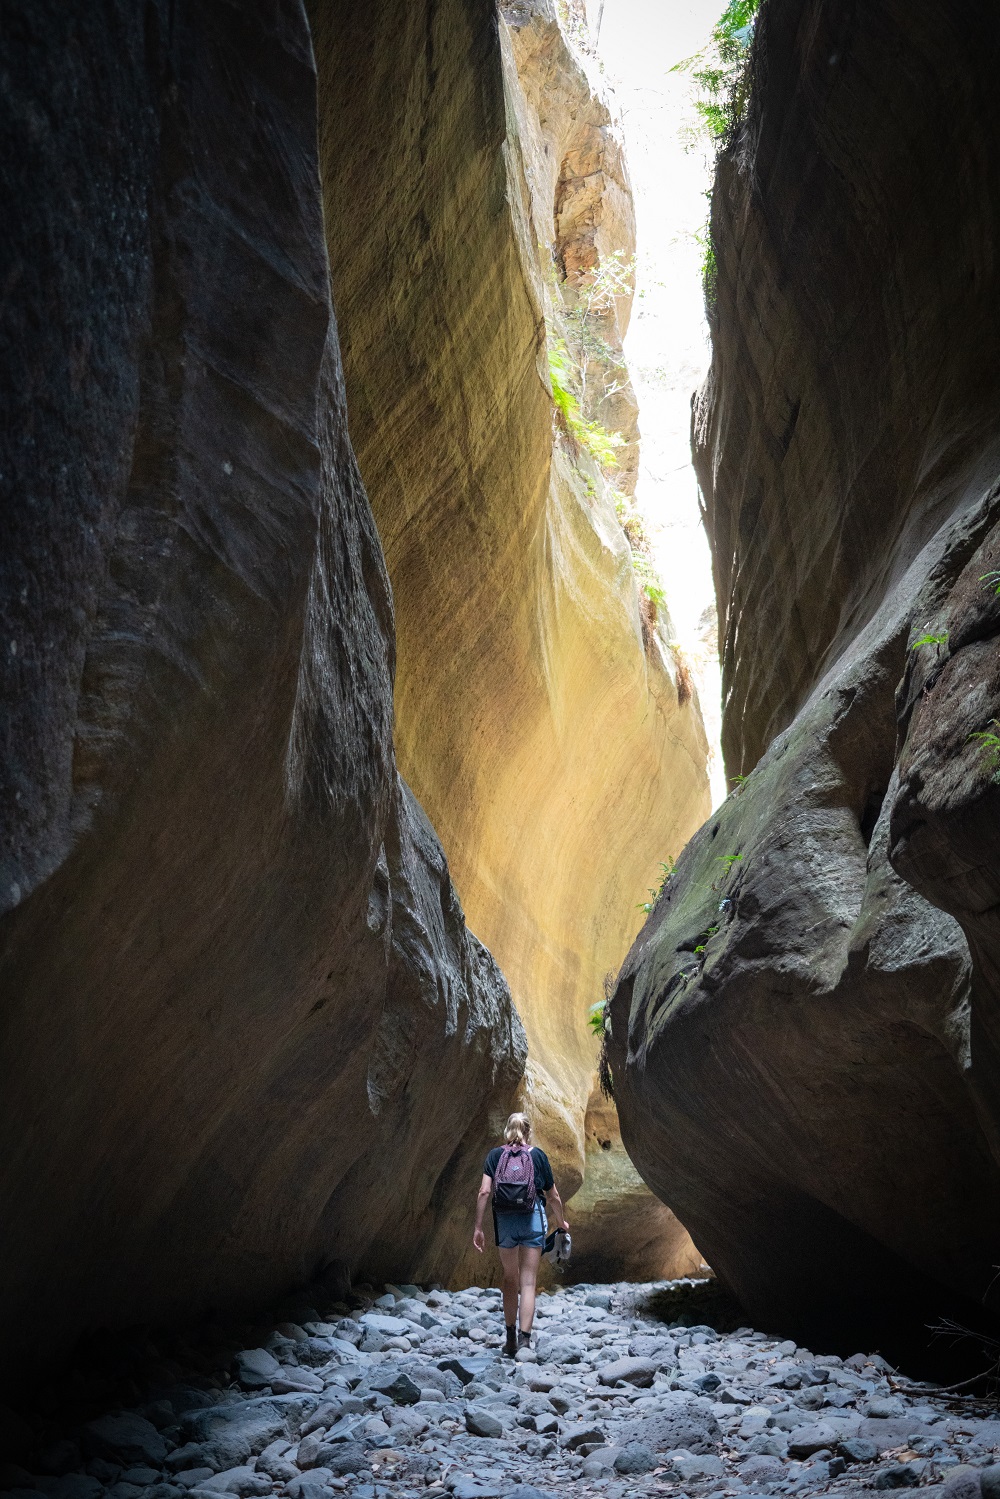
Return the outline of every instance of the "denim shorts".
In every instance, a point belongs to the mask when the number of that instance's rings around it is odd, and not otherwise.
[[[499,1248],[528,1247],[544,1248],[547,1232],[546,1216],[541,1205],[537,1203],[532,1212],[496,1212],[497,1243]]]

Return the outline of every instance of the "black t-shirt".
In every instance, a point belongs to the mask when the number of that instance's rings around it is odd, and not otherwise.
[[[553,1187],[554,1181],[551,1165],[545,1153],[539,1147],[531,1147],[530,1153],[533,1161],[536,1198],[544,1207],[545,1199],[544,1193]],[[493,1179],[504,1147],[496,1147],[488,1153],[484,1165],[484,1173]]]

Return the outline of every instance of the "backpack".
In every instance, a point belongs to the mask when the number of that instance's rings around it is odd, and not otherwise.
[[[534,1165],[533,1158],[530,1150],[518,1144],[503,1147],[494,1175],[493,1190],[493,1204],[496,1212],[533,1212],[536,1203]]]

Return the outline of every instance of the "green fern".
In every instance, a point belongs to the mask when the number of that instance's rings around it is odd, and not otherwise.
[[[948,639],[948,632],[940,634],[926,634],[914,641],[910,648],[914,650],[926,645],[932,645],[939,646],[945,644]]]
[[[648,889],[650,900],[640,904],[637,908],[641,910],[647,915],[651,913],[655,904],[663,890],[667,882],[675,873],[675,861],[668,856],[667,861],[661,861],[660,866],[662,876],[657,887]]]
[[[990,772],[990,780],[1000,785],[1000,720],[993,718],[989,722],[985,730],[972,733],[968,737],[969,741],[978,741],[982,751],[984,769]]]
[[[713,925],[706,930],[702,935],[699,944],[695,946],[693,950],[695,954],[700,954],[704,953],[711,938],[719,932],[719,925]]]
[[[604,470],[614,470],[618,462],[617,450],[626,444],[624,437],[618,433],[612,433],[595,421],[587,421],[582,414],[579,400],[570,387],[572,376],[572,366],[569,354],[564,343],[560,342],[549,348],[549,368],[553,399],[566,431]]]
[[[705,136],[722,148],[745,111],[748,93],[747,57],[760,0],[731,0],[713,28],[709,42],[696,54],[675,65],[671,72],[688,72],[699,90],[694,106],[698,122],[695,132]],[[702,277],[706,304],[712,308],[716,299],[717,265],[708,225],[697,238],[703,248]]]

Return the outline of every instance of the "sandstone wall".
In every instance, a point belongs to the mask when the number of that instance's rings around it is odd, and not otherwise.
[[[314,64],[305,14],[292,2],[61,6],[24,1],[7,27],[8,77],[0,124],[0,189],[5,207],[2,461],[3,874],[0,1141],[3,1169],[0,1310],[8,1351],[40,1350],[87,1327],[134,1322],[270,1294],[325,1267],[447,1274],[467,1233],[448,1205],[469,1201],[486,1143],[509,1106],[524,1063],[524,1036],[497,964],[466,929],[439,842],[396,770],[392,742],[393,614],[380,545],[349,443],[319,195]]]
[[[676,1212],[754,1320],[839,1346],[876,1343],[917,1360],[928,1357],[926,1324],[946,1312],[969,1324],[995,1314],[998,1186],[996,1052],[994,768],[979,733],[997,711],[995,600],[982,575],[998,566],[997,225],[1000,214],[1000,148],[991,101],[1000,34],[994,8],[975,2],[917,12],[892,0],[847,9],[809,0],[766,0],[754,44],[749,115],[720,159],[713,203],[713,367],[695,408],[695,448],[716,567],[725,689],[724,745],[730,772],[749,775],[693,840],[627,961],[612,1005],[613,1067],[625,1142],[644,1177]]]
[[[499,25],[491,3],[384,4],[373,15],[341,0],[311,0],[320,78],[321,152],[331,264],[343,345],[352,436],[385,549],[397,619],[396,744],[401,768],[441,835],[469,920],[502,964],[529,1035],[528,1099],[565,1193],[580,1187],[597,1045],[585,1022],[607,971],[616,969],[641,920],[638,908],[666,855],[675,853],[707,810],[706,743],[697,706],[679,687],[676,666],[641,597],[608,476],[554,420],[547,354],[590,271],[615,249],[631,255],[634,233],[626,175],[607,112],[568,50],[548,3],[505,6]],[[625,484],[635,460],[635,401],[607,367],[594,372],[580,411],[621,436],[619,478]],[[600,312],[602,337],[619,348],[631,297],[623,294]],[[650,1255],[644,1273],[655,1274],[677,1259],[671,1245]],[[664,1216],[632,1177],[628,1189],[658,1223]]]

